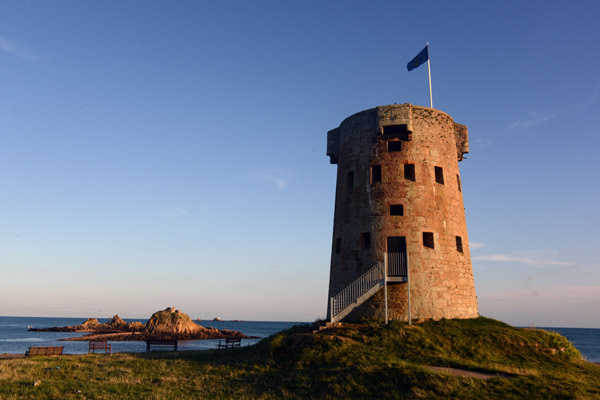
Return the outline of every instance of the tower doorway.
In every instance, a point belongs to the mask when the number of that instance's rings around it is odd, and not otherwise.
[[[401,236],[395,237],[387,237],[387,252],[388,276],[395,277],[407,277],[407,261],[406,238]]]

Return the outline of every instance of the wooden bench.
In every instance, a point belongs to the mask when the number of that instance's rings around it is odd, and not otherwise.
[[[111,354],[112,348],[112,344],[108,344],[107,341],[89,341],[89,345],[88,354],[93,353],[97,350],[104,350],[105,354]]]
[[[177,352],[177,340],[146,340],[147,347],[145,351],[150,352],[151,350],[151,346],[173,346],[173,350]]]
[[[63,352],[63,347],[29,347],[28,351],[25,354],[26,357],[39,356],[61,356]]]
[[[219,340],[217,347],[218,350],[222,348],[228,348],[241,347],[241,343],[242,337],[236,337],[238,336],[234,337],[230,337],[225,339],[224,343],[223,344],[223,340]]]

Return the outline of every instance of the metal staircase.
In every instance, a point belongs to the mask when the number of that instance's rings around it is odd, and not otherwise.
[[[356,279],[330,299],[329,324],[336,324],[371,297],[382,288],[386,290],[385,297],[385,318],[386,324],[388,319],[387,302],[387,286],[388,282],[408,282],[409,278],[408,269],[408,255],[405,253],[384,253],[384,261],[378,263],[362,275]],[[407,284],[408,296],[408,317],[409,325],[411,320],[410,305],[410,288]]]
[[[363,303],[379,290],[384,287],[386,283],[385,268],[385,264],[381,261],[351,283],[341,291],[330,299],[330,322],[334,323],[338,322],[350,313],[350,312]]]

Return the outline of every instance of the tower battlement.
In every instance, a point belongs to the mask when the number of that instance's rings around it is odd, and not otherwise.
[[[409,283],[412,319],[468,318],[477,316],[477,305],[470,256],[458,163],[468,151],[468,128],[456,122],[447,114],[439,110],[407,104],[374,107],[352,115],[327,134],[327,153],[332,164],[337,164],[336,196],[329,292],[330,299],[377,264],[385,264],[394,276],[388,280],[388,291],[389,316],[394,319],[408,319],[408,287]],[[354,320],[364,317],[384,317],[384,291],[378,291],[349,314],[345,319]]]

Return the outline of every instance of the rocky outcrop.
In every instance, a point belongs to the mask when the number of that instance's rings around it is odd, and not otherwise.
[[[129,323],[120,318],[117,314],[109,322],[101,324],[96,318],[89,318],[81,324],[72,326],[45,328],[29,328],[28,331],[42,331],[65,332],[103,332],[107,333],[126,332],[141,332],[144,328],[145,325],[140,322],[135,322]]]
[[[173,307],[168,308],[154,313],[142,331],[147,337],[163,339],[191,340],[225,338],[233,336],[240,336],[246,338],[247,336],[237,331],[226,330],[226,329],[221,330],[210,327],[204,327],[196,323],[186,314],[181,312]]]
[[[31,331],[76,332],[93,332],[88,335],[74,338],[62,339],[68,341],[110,340],[115,341],[144,341],[148,339],[183,340],[220,339],[235,336],[246,338],[256,338],[247,336],[240,332],[225,329],[221,330],[210,327],[206,328],[192,321],[188,315],[177,310],[173,307],[169,307],[164,310],[155,312],[146,324],[139,322],[128,323],[115,314],[109,322],[102,324],[95,318],[86,319],[81,325],[49,328],[30,328]]]
[[[95,318],[89,318],[81,324],[81,327],[83,327],[87,329],[93,329],[101,325],[99,321]]]
[[[164,310],[155,312],[145,326],[143,332],[151,336],[161,336],[166,334],[171,335],[181,335],[196,334],[204,328],[192,321],[188,315],[177,310],[173,307],[169,307]]]
[[[105,325],[119,329],[127,328],[129,324],[121,318],[120,318],[118,314],[117,314],[113,316],[112,320]]]

